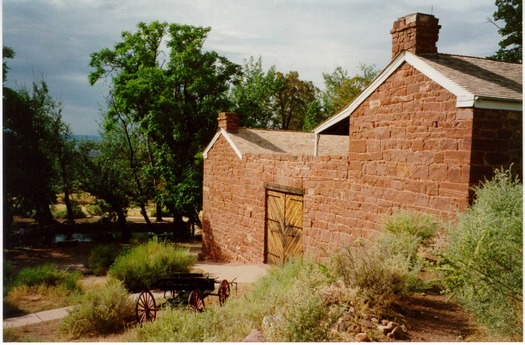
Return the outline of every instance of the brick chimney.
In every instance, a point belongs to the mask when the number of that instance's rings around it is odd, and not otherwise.
[[[226,112],[221,112],[223,113],[219,113],[218,122],[218,127],[227,131],[228,132],[238,132],[239,124],[239,118],[237,114],[236,113]]]
[[[439,20],[432,15],[419,13],[414,13],[398,19],[394,24],[392,29],[390,32],[392,36],[392,58],[393,58],[403,51],[409,51],[415,54],[437,54],[437,42],[441,25],[437,24]]]

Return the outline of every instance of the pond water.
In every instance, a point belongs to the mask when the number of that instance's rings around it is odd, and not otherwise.
[[[90,234],[74,233],[69,237],[65,234],[57,234],[56,233],[54,242],[56,243],[65,242],[92,242],[93,240]]]

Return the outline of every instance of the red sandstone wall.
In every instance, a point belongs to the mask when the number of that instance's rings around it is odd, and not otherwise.
[[[445,215],[449,215],[458,209],[463,210],[468,204],[468,187],[470,176],[470,157],[473,117],[472,109],[456,109],[456,100],[453,94],[442,88],[409,65],[404,64],[355,111],[350,120],[350,142],[349,153],[351,177],[362,188],[361,193],[366,196],[370,204],[377,205],[378,209],[377,216],[371,216],[375,222],[380,214],[390,214],[393,209],[406,208]]]
[[[222,136],[210,151],[204,165],[203,236],[203,248],[212,258],[232,261],[261,263],[264,259],[265,202],[265,182],[304,189],[303,235],[305,254],[323,257],[323,249],[329,251],[353,241],[356,237],[369,236],[379,229],[378,224],[397,209],[410,209],[443,216],[453,216],[457,210],[465,210],[469,200],[469,186],[485,165],[505,163],[521,157],[521,113],[465,109],[456,109],[454,96],[408,65],[403,65],[355,111],[350,120],[350,144],[348,157],[320,157],[277,154],[245,155],[241,161]],[[502,158],[498,153],[506,149],[509,155]],[[474,169],[470,167],[471,156],[474,162]]]

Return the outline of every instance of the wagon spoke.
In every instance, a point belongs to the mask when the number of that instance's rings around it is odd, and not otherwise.
[[[195,312],[203,312],[205,308],[204,300],[203,299],[199,291],[198,290],[194,290],[190,293],[188,301],[191,310]]]
[[[226,299],[229,297],[230,293],[230,285],[228,281],[227,280],[223,280],[220,285],[218,293],[219,298],[219,302],[221,306],[225,303]]]
[[[136,318],[139,323],[154,321],[156,318],[156,313],[157,309],[154,298],[150,291],[145,291],[140,294],[137,302],[135,312],[136,310]]]

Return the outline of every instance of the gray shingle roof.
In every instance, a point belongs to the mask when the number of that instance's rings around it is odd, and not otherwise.
[[[276,130],[254,129],[240,128],[237,133],[227,133],[241,153],[280,153],[300,155],[314,155],[315,136],[313,133]],[[348,155],[349,136],[321,135],[319,142],[319,155]]]
[[[446,77],[476,96],[488,98],[515,100],[522,100],[522,64],[507,63],[480,58],[456,55],[440,54],[434,55],[421,55],[418,57]]]

